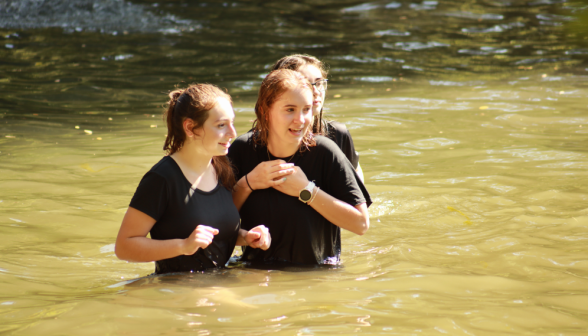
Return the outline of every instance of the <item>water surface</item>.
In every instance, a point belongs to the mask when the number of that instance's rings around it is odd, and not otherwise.
[[[450,1],[394,2],[199,3],[134,1],[122,3],[145,20],[145,25],[107,20],[108,9],[122,4],[106,1],[96,10],[97,21],[81,20],[77,28],[60,25],[85,7],[65,10],[18,27],[2,16],[4,43],[0,65],[0,332],[10,335],[198,334],[257,335],[449,334],[456,335],[537,334],[582,335],[588,330],[588,178],[588,95],[585,35],[581,35],[582,2],[520,1],[454,2]],[[343,266],[335,269],[268,271],[236,267],[212,273],[152,277],[153,263],[128,263],[117,260],[112,247],[125,210],[142,175],[161,158],[165,129],[161,115],[167,92],[180,82],[207,81],[226,87],[235,100],[237,131],[243,134],[250,126],[256,90],[269,63],[292,51],[317,54],[331,65],[326,114],[350,128],[374,203],[370,208],[371,228],[363,237],[343,232]]]

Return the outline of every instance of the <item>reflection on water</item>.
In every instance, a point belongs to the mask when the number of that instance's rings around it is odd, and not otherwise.
[[[0,332],[13,335],[104,334],[320,334],[551,334],[578,335],[588,330],[588,264],[586,260],[588,232],[588,138],[586,53],[583,2],[535,1],[389,1],[383,2],[323,1],[284,3],[145,1],[102,1],[96,19],[79,28],[21,29],[1,20],[0,70]],[[305,270],[262,270],[240,267],[202,274],[153,276],[154,264],[125,263],[116,258],[112,248],[120,222],[141,176],[161,157],[165,128],[160,115],[166,92],[179,82],[208,81],[227,87],[235,102],[239,134],[250,128],[255,91],[268,64],[291,52],[307,52],[322,57],[331,65],[327,113],[351,129],[374,203],[370,208],[371,228],[365,236],[343,233],[342,268]],[[129,21],[145,17],[145,27],[127,31],[99,17],[118,5],[130,7]],[[51,18],[56,22],[79,9],[79,1]],[[197,23],[200,28],[191,32],[187,29]],[[0,7],[4,19],[7,7]]]
[[[4,124],[12,136],[0,138],[0,221],[2,256],[0,263],[0,306],[2,330],[15,335],[77,333],[101,335],[107,333],[196,333],[257,334],[280,331],[286,334],[326,334],[444,332],[452,334],[543,333],[581,334],[588,326],[585,309],[588,264],[585,259],[588,221],[586,172],[588,165],[586,119],[578,106],[585,106],[584,89],[554,101],[531,87],[493,86],[466,92],[452,88],[430,92],[413,89],[391,92],[389,97],[332,100],[328,112],[351,127],[360,154],[367,185],[375,200],[370,210],[372,227],[364,237],[343,233],[343,268],[298,271],[237,268],[204,274],[152,276],[153,264],[131,264],[115,259],[112,244],[125,209],[140,177],[160,156],[164,131],[160,117],[151,115],[69,115],[44,124],[29,113]],[[237,106],[237,128],[240,133],[248,129],[252,117],[251,102]]]

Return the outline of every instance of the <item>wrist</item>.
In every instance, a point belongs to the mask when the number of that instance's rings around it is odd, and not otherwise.
[[[315,186],[314,182],[310,181],[304,188],[299,191],[298,199],[304,203],[308,204],[308,203],[311,199],[313,195]]]
[[[318,194],[320,189],[320,187],[316,186],[315,186],[313,190],[311,198],[306,204],[309,205],[312,203]]]
[[[246,187],[250,189],[251,192],[255,190],[252,186],[250,181],[248,179],[248,175],[247,173],[244,177],[246,185]]]

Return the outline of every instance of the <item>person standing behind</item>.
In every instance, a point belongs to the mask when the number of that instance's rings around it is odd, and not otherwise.
[[[232,139],[237,136],[233,125],[234,115],[230,96],[213,85],[197,84],[184,89],[175,90],[170,93],[168,107],[165,113],[168,132],[163,149],[168,153],[147,172],[140,182],[122,222],[115,244],[115,254],[122,260],[141,262],[155,261],[155,273],[190,272],[222,267],[227,263],[236,245],[246,245],[253,248],[268,249],[271,243],[271,238],[265,225],[258,225],[247,231],[240,228],[239,214],[233,202],[231,192],[236,181],[231,166],[226,157]],[[149,232],[151,238],[146,237]]]

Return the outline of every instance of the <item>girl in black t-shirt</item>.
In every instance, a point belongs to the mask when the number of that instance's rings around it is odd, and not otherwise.
[[[295,54],[283,57],[272,66],[271,70],[284,69],[288,69],[300,72],[304,76],[310,81],[313,86],[314,91],[313,110],[313,126],[312,130],[314,134],[323,135],[328,137],[335,142],[352,164],[362,181],[364,180],[363,173],[359,161],[359,155],[355,149],[353,140],[350,133],[344,124],[331,120],[323,119],[323,110],[328,80],[326,79],[327,75],[327,71],[324,63],[315,57],[310,55]]]
[[[340,227],[362,236],[369,228],[369,220],[367,208],[371,203],[368,192],[348,159],[334,142],[325,137],[312,135],[312,127],[314,91],[310,82],[301,73],[287,69],[279,69],[271,72],[262,82],[255,110],[257,118],[253,130],[235,139],[229,151],[229,158],[235,167],[238,180],[233,193],[233,200],[240,211],[242,227],[246,229],[264,223],[272,233],[272,246],[264,251],[245,248],[242,260],[256,262],[284,262],[302,264],[338,264],[341,250]]]
[[[122,222],[116,241],[115,252],[120,259],[139,262],[156,261],[156,273],[199,271],[209,268],[223,267],[230,258],[235,245],[243,245],[266,250],[270,245],[270,236],[267,228],[262,225],[253,226],[249,231],[241,229],[239,214],[232,200],[231,191],[235,183],[232,167],[226,157],[231,141],[236,135],[233,124],[234,114],[230,96],[213,85],[197,84],[184,89],[172,91],[169,95],[170,99],[166,114],[168,132],[163,149],[169,154],[163,158],[145,174],[138,187]],[[148,232],[152,238],[147,238]]]

